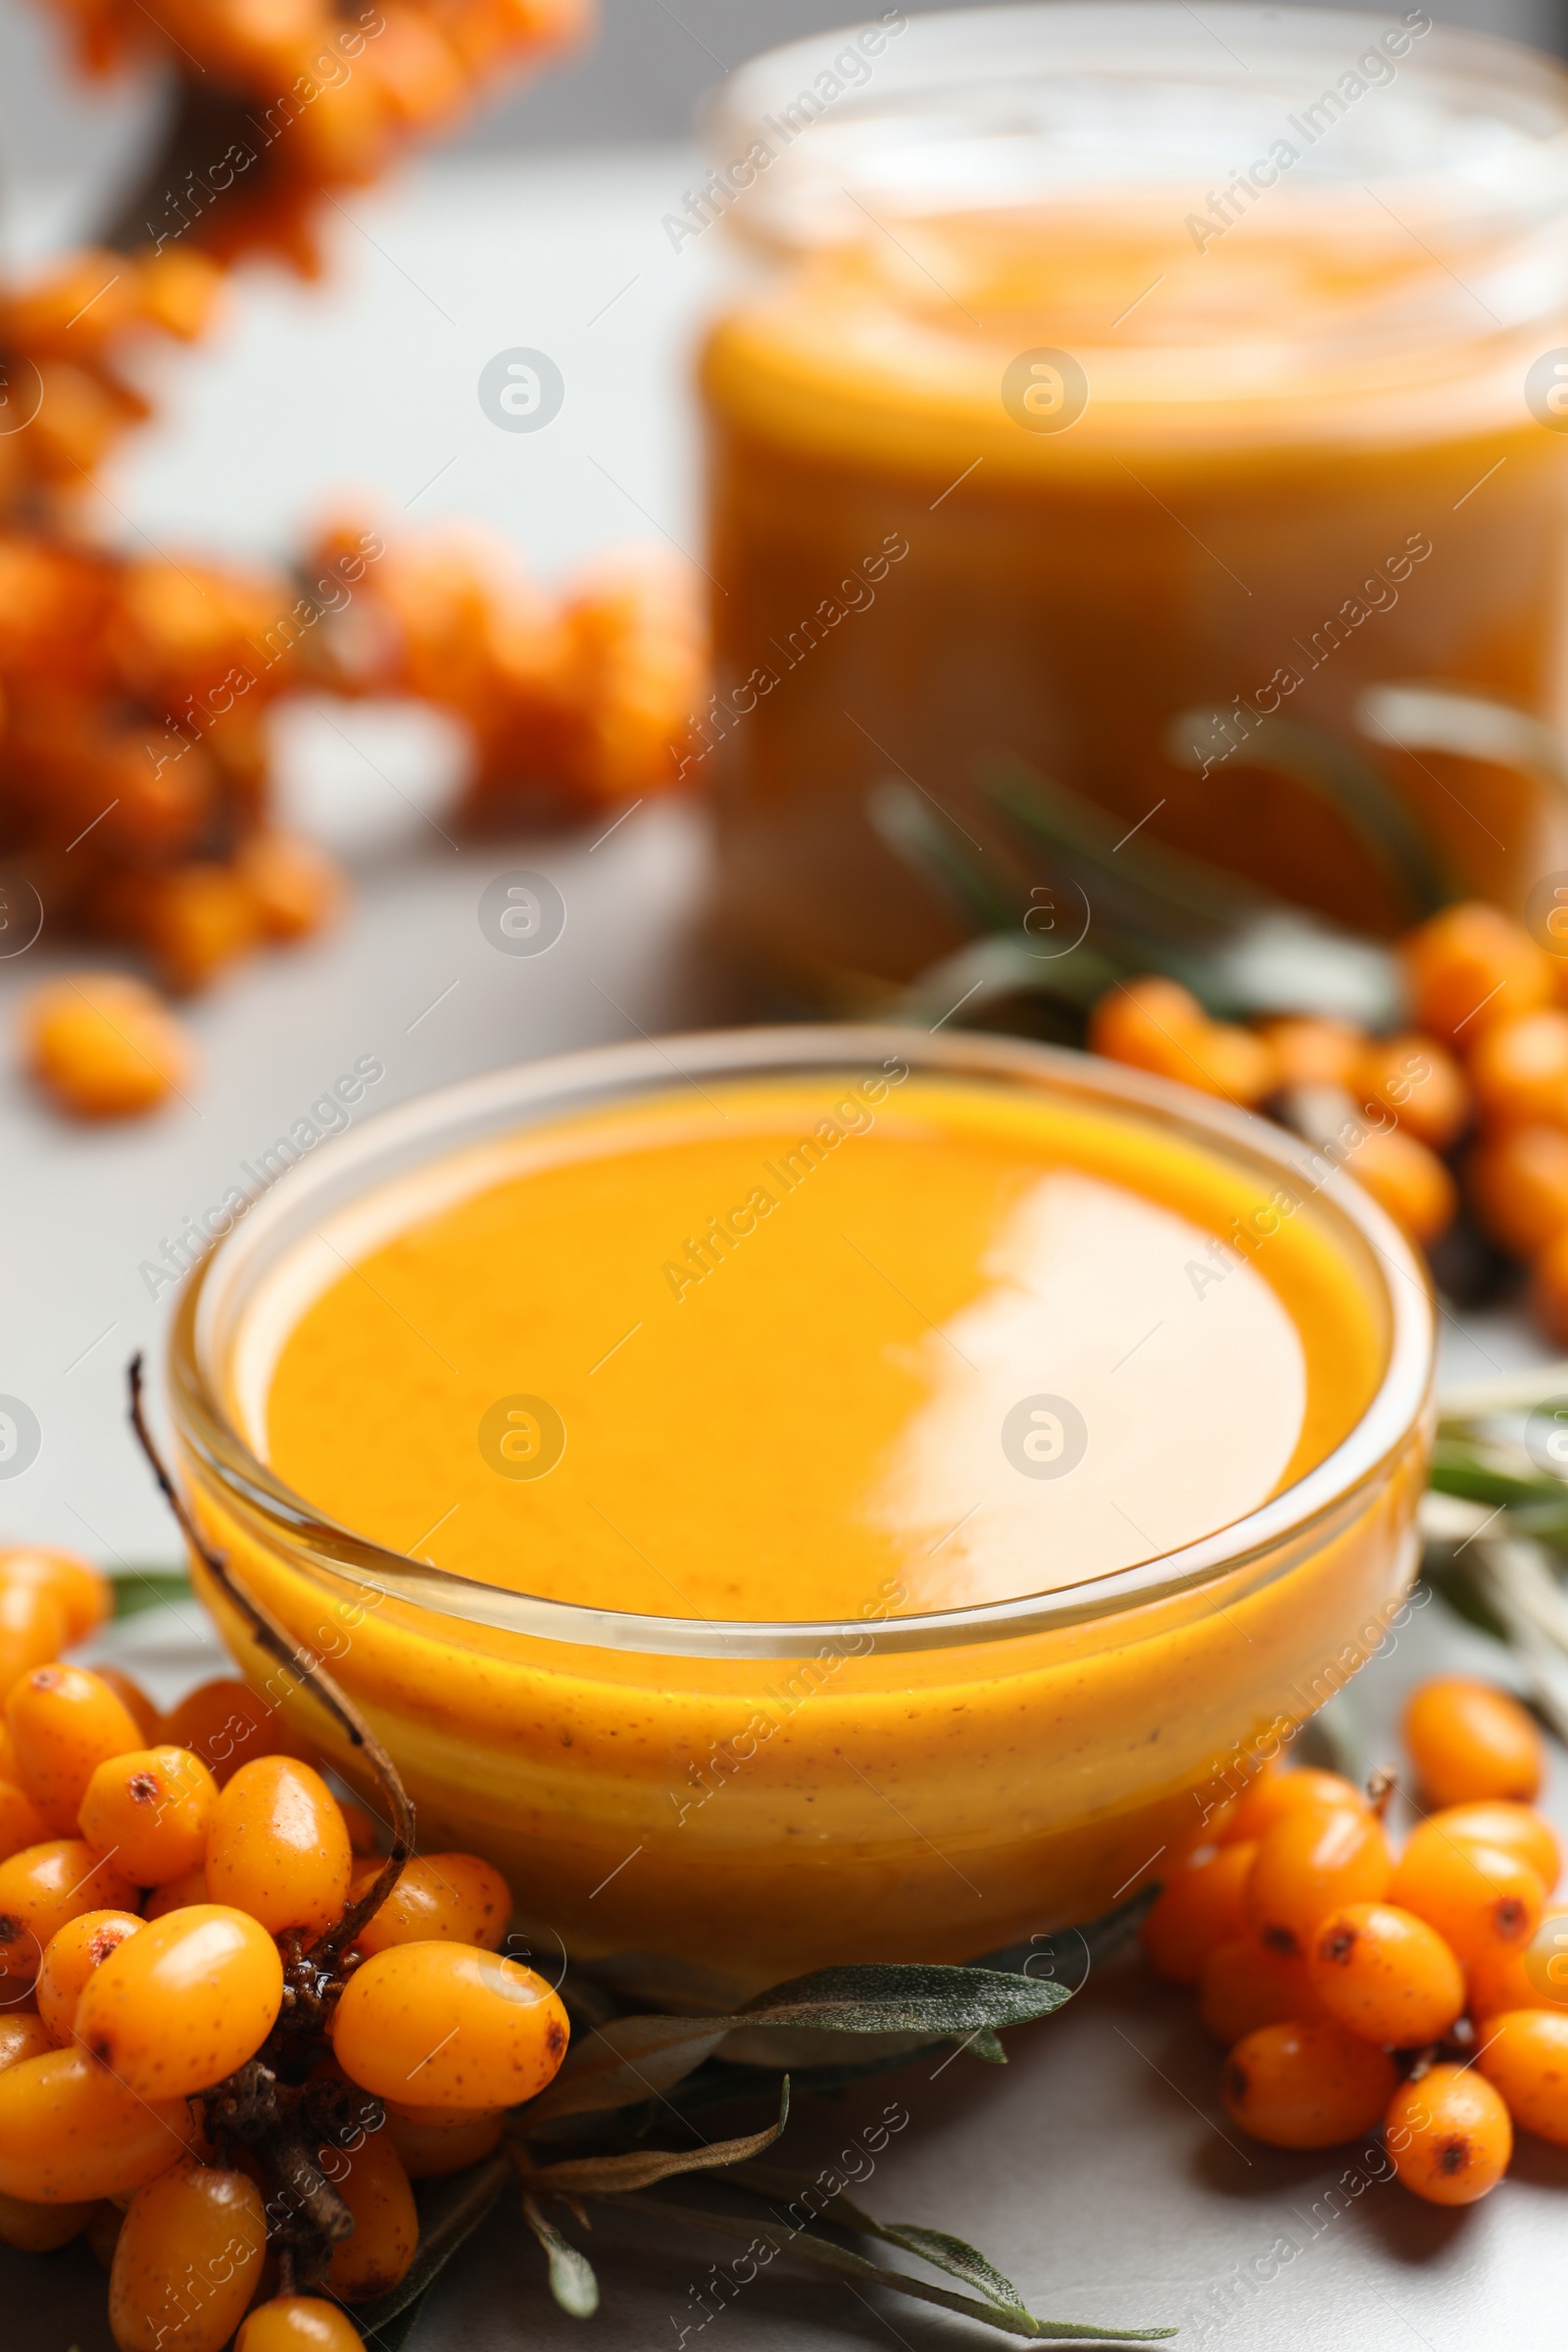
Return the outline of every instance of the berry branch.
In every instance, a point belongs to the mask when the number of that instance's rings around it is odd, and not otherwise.
[[[244,1589],[224,1556],[206,1541],[172,1478],[146,1424],[141,1352],[137,1351],[128,1366],[131,1426],[163,1494],[192,1551],[249,1626],[259,1645],[294,1674],[334,1719],[373,1773],[392,1823],[392,1847],[378,1876],[302,1958],[328,1972],[375,1915],[394,1888],[414,1849],[415,1810],[390,1755],[363,1716],[320,1663],[299,1647],[272,1614]]]

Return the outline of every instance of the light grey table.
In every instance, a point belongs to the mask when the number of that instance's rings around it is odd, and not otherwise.
[[[172,1558],[172,1535],[122,1423],[123,1360],[137,1344],[159,1355],[170,1297],[153,1298],[140,1268],[361,1054],[386,1063],[368,1108],[514,1058],[742,1016],[746,1008],[701,946],[704,840],[688,813],[642,808],[611,835],[455,848],[435,827],[451,742],[399,712],[304,714],[281,741],[287,799],[345,848],[357,871],[356,909],[334,939],[254,965],[195,1010],[209,1071],[191,1105],[121,1135],[68,1131],[0,1069],[0,1392],[26,1397],[44,1430],[38,1461],[0,1491],[0,1532],[77,1544],[110,1564]],[[697,547],[684,350],[721,264],[706,251],[670,252],[659,221],[691,173],[682,151],[656,150],[522,170],[464,170],[356,211],[338,237],[349,284],[335,301],[267,280],[244,294],[231,337],[178,377],[177,411],[108,485],[127,524],[163,545],[208,540],[264,549],[336,480],[378,481],[416,519],[445,506],[493,514],[553,573],[609,538],[657,531]],[[1240,2142],[1217,2100],[1218,2062],[1186,1996],[1157,1988],[1127,1961],[1105,1967],[1061,2016],[1016,2035],[1005,2073],[964,2058],[892,2079],[911,2117],[857,2194],[883,2216],[951,2228],[986,2246],[1040,2312],[1122,2326],[1180,2323],[1182,2344],[1289,2352],[1542,2352],[1561,2345],[1568,2156],[1526,2141],[1500,2192],[1470,2213],[1439,2214],[1382,2182],[1335,2191],[1358,2156],[1287,2157]],[[698,2258],[603,2220],[593,2235],[606,2300],[592,2324],[566,2320],[548,2299],[537,2252],[508,2201],[432,2298],[415,2352],[674,2350],[719,2242]],[[983,2338],[964,2323],[797,2277],[780,2265],[703,2333],[710,2343],[766,2352],[836,2343],[928,2348]],[[39,2261],[0,2258],[4,2352],[108,2352],[103,2278],[79,2250]],[[1369,1752],[1388,1752],[1401,1689],[1441,1663],[1497,1670],[1497,1653],[1431,1607],[1355,1685],[1348,1702]],[[478,932],[475,904],[494,872],[522,862],[550,872],[569,906],[565,936],[538,960],[498,956]],[[473,381],[491,352],[518,344],[552,350],[568,379],[567,408],[546,434],[499,435],[479,413]],[[168,1698],[215,1668],[209,1636],[188,1610],[128,1622],[106,1647]],[[806,2163],[830,2162],[890,2096],[880,2083],[798,2110],[787,2144]],[[1496,1316],[1444,1332],[1450,1378],[1514,1367],[1535,1352],[1521,1324]],[[18,987],[52,962],[49,941],[0,971],[0,1053]],[[1559,1756],[1554,1809],[1568,1829],[1568,1770]]]

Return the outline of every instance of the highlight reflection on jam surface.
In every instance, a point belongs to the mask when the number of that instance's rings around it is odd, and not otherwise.
[[[281,1478],[332,1519],[454,1572],[559,1599],[660,1615],[792,1620],[916,1612],[1003,1599],[1103,1575],[1229,1525],[1325,1455],[1363,1410],[1381,1369],[1383,1343],[1347,1264],[1302,1214],[1243,1259],[1223,1239],[1261,1200],[1255,1176],[1136,1116],[965,1082],[901,1077],[880,1070],[679,1091],[461,1153],[372,1196],[301,1246],[242,1356],[236,1402]]]

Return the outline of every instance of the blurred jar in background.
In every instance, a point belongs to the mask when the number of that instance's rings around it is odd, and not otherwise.
[[[1568,866],[1568,798],[1544,778],[1401,743],[1373,688],[1438,680],[1563,720],[1568,484],[1568,74],[1544,57],[1407,15],[1117,3],[885,19],[769,54],[731,77],[709,126],[714,170],[686,216],[693,235],[723,217],[736,281],[704,350],[718,692],[688,745],[688,767],[715,789],[722,922],[739,944],[810,996],[864,1001],[958,943],[965,925],[888,845],[873,816],[877,788],[902,776],[972,846],[990,831],[989,785],[1019,760],[1147,832],[1363,928],[1389,934],[1417,914],[1377,808],[1322,789],[1325,737],[1355,746],[1416,816],[1449,884],[1519,907],[1544,872]]]

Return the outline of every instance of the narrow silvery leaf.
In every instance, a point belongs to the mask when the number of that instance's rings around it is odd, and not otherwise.
[[[558,2304],[572,2317],[588,2318],[597,2310],[599,2302],[598,2280],[587,2259],[547,2220],[533,2198],[525,2194],[522,2201],[525,2218],[548,2258],[550,2290]]]

